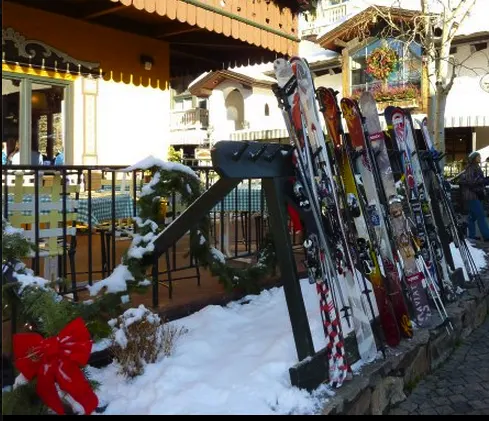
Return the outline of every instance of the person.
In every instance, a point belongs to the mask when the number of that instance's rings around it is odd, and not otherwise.
[[[459,178],[459,184],[461,189],[462,199],[468,208],[468,236],[472,239],[479,239],[476,236],[476,222],[478,223],[479,231],[485,242],[489,242],[489,227],[487,222],[484,208],[485,186],[489,184],[489,177],[485,177],[480,165],[481,157],[479,152],[474,151],[468,155],[468,164],[466,168]]]
[[[6,165],[7,163],[6,143],[7,142],[2,142],[2,166]]]
[[[11,152],[8,156],[7,160],[10,165],[20,165],[20,146],[19,141],[16,141],[14,149]]]
[[[57,153],[54,160],[54,164],[55,166],[64,165],[64,155],[62,149],[60,148]]]

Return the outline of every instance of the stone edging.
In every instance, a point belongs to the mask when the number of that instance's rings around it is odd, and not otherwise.
[[[468,336],[485,321],[489,308],[489,273],[485,272],[482,276],[486,287],[486,293],[480,293],[477,287],[467,289],[458,300],[445,307],[455,330],[449,336],[445,327],[420,329],[416,329],[414,337],[410,340],[404,340],[394,349],[390,349],[387,357],[361,368],[360,374],[354,376],[352,381],[344,383],[334,396],[329,398],[322,410],[322,415],[380,415],[384,414],[395,405],[405,400],[415,385],[423,378],[442,364],[451,354],[459,342]]]

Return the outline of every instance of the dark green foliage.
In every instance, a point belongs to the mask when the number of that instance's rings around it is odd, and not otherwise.
[[[8,392],[2,392],[2,415],[47,415],[49,410],[40,399],[36,391],[36,379],[28,383]]]

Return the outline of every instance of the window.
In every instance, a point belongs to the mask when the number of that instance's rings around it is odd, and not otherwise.
[[[386,40],[377,40],[357,50],[351,57],[351,91],[353,97],[359,96],[363,90],[367,90],[372,91],[377,100],[385,99],[388,100],[398,99],[419,97],[420,93],[422,61],[421,58],[421,48],[419,44],[413,43],[408,44],[396,39],[388,39]],[[398,60],[393,70],[385,81],[376,79],[370,74],[366,72],[367,65],[366,64],[367,58],[376,48],[387,45],[397,53]]]
[[[269,116],[270,114],[269,105],[267,104],[265,104],[265,107],[264,112],[265,116]]]
[[[2,120],[3,125],[2,137],[7,146],[7,152],[14,164],[34,165],[46,163],[52,164],[58,154],[62,154],[63,158],[71,153],[71,140],[67,143],[67,136],[72,131],[68,130],[70,94],[70,83],[47,78],[42,78],[19,74],[4,72],[2,76],[2,103],[3,107]],[[68,154],[64,151],[68,147]]]

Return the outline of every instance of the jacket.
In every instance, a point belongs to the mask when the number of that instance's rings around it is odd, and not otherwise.
[[[470,163],[467,167],[463,174],[459,177],[459,184],[461,189],[462,199],[463,201],[476,200],[484,200],[486,179],[479,164],[475,163]]]

